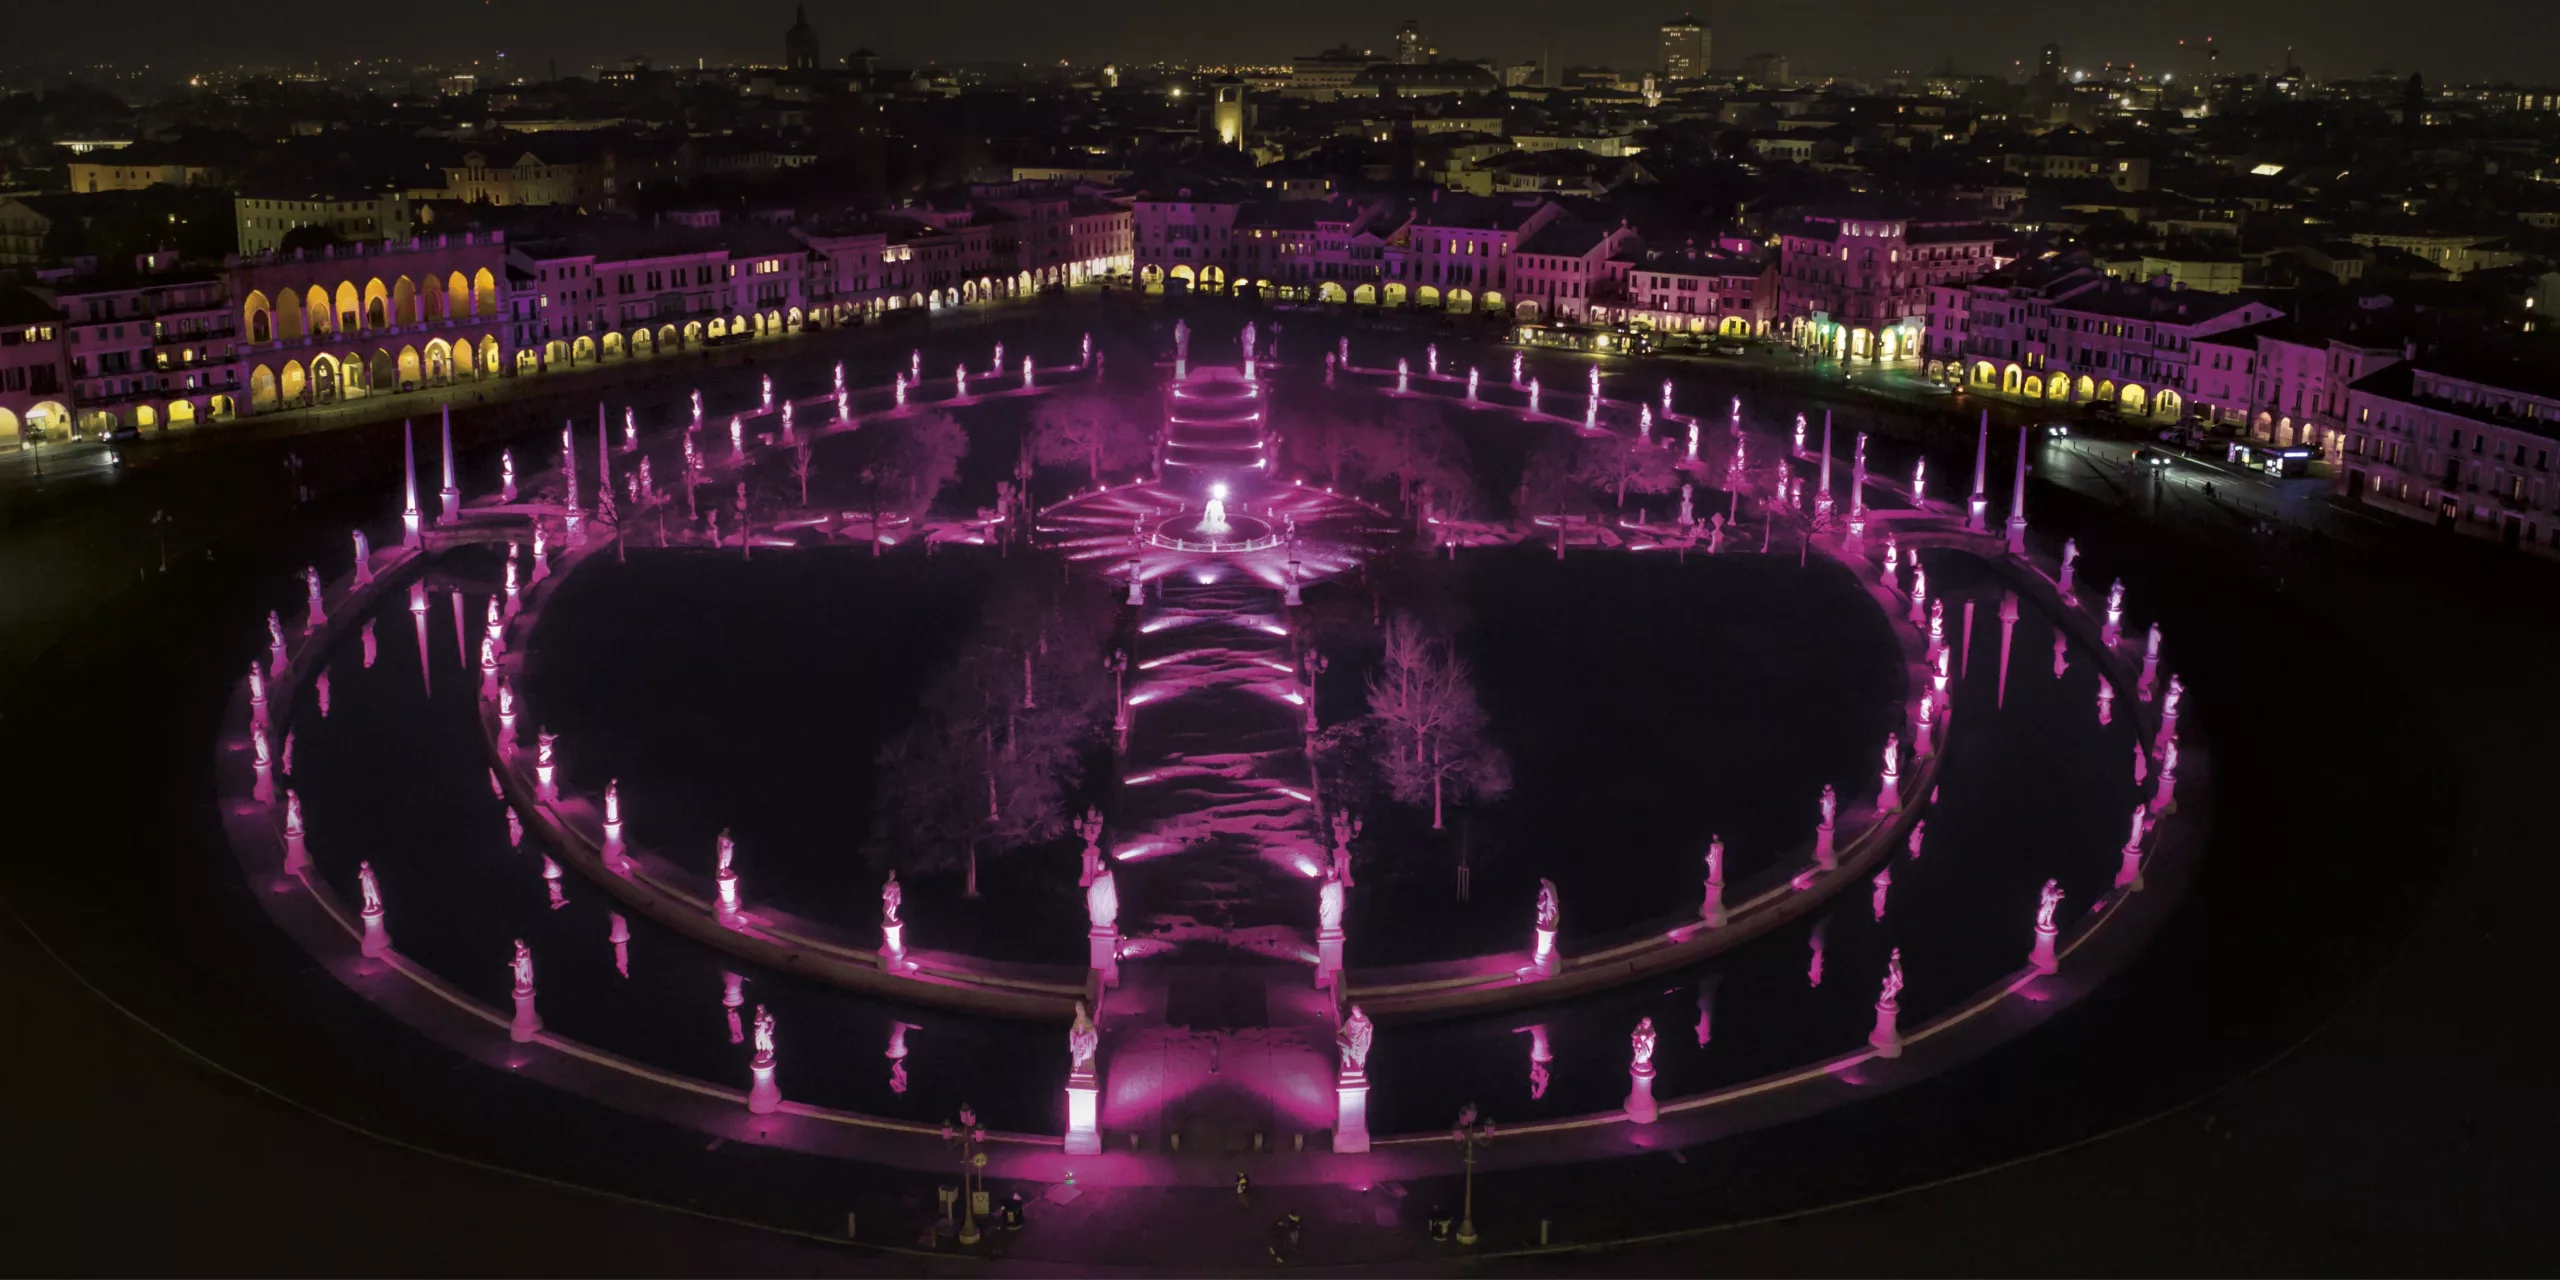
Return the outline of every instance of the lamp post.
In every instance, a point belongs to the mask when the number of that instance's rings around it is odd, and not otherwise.
[[[1104,666],[1115,676],[1115,712],[1113,726],[1115,734],[1125,735],[1128,727],[1128,713],[1125,695],[1125,675],[1129,662],[1125,649],[1115,649],[1104,661]]]
[[[960,1107],[957,1128],[949,1121],[942,1127],[945,1141],[957,1143],[961,1153],[962,1187],[962,1219],[957,1238],[962,1245],[976,1245],[981,1238],[975,1214],[977,1180],[981,1178],[987,1156],[977,1148],[986,1138],[971,1107],[964,1103]]]
[[[1471,1246],[1479,1239],[1472,1216],[1472,1176],[1478,1146],[1492,1139],[1495,1127],[1489,1119],[1480,1119],[1476,1106],[1471,1103],[1462,1109],[1452,1133],[1453,1138],[1463,1146],[1464,1186],[1461,1223],[1456,1238],[1458,1244]]]

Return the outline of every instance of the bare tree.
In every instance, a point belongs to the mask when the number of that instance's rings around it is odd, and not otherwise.
[[[1615,488],[1616,506],[1623,511],[1629,490],[1645,496],[1668,493],[1679,485],[1676,453],[1664,446],[1669,437],[1652,440],[1612,434],[1601,437],[1588,437],[1580,440],[1572,478],[1589,489]]]
[[[1034,459],[1042,465],[1072,465],[1080,462],[1088,467],[1089,483],[1099,485],[1103,470],[1117,471],[1142,465],[1148,460],[1147,431],[1118,398],[1092,391],[1063,392],[1040,402],[1032,423]]]
[[[1445,803],[1496,798],[1510,789],[1508,756],[1489,738],[1488,720],[1477,699],[1470,663],[1453,652],[1448,642],[1401,617],[1388,624],[1386,652],[1368,683],[1370,717],[1377,723],[1374,745],[1388,790],[1400,803],[1419,804],[1428,794],[1435,830],[1444,829]]]
[[[887,418],[874,423],[853,437],[865,447],[860,475],[872,515],[874,555],[880,554],[880,536],[889,513],[921,518],[941,490],[957,476],[959,461],[967,455],[968,439],[957,421],[947,414],[929,413],[900,418]]]
[[[804,439],[798,443],[793,452],[790,464],[790,474],[798,481],[801,506],[805,508],[809,505],[808,485],[815,468],[811,443]]]
[[[874,857],[912,873],[960,869],[968,896],[976,896],[980,851],[1001,853],[1052,839],[1064,831],[1088,755],[1107,731],[1112,684],[1099,658],[1118,620],[1106,597],[1060,590],[1026,561],[1024,570],[992,599],[978,632],[950,666],[927,686],[915,722],[885,744],[879,756],[883,782],[875,829]]]

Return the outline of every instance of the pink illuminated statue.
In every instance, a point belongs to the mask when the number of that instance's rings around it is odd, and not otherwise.
[[[305,632],[316,630],[325,625],[326,619],[321,580],[315,566],[306,566],[307,614]]]
[[[2068,669],[2068,648],[2066,636],[2057,630],[2054,640],[2053,652],[2054,656],[2053,671],[2055,678],[2060,679],[2065,675]]]
[[[1629,1122],[1648,1125],[1658,1119],[1658,1108],[1652,1095],[1652,1086],[1656,1071],[1652,1061],[1657,1042],[1657,1033],[1650,1016],[1641,1019],[1631,1035],[1630,1092],[1622,1108]]]
[[[1904,981],[1899,948],[1894,948],[1889,955],[1888,966],[1876,1006],[1876,1023],[1870,1037],[1870,1045],[1879,1057],[1892,1058],[1899,1057],[1902,1051],[1902,1043],[1898,1033],[1898,996],[1904,985]]]
[[[903,891],[896,878],[896,874],[893,869],[889,874],[882,891],[882,922],[885,927],[895,927],[901,925],[900,910],[903,899]]]
[[[626,917],[617,912],[609,912],[609,941],[613,949],[617,973],[625,979],[629,979],[629,962],[628,947],[631,935]]]
[[[1925,456],[1916,461],[1912,484],[1913,499],[1915,506],[1925,502],[1926,478],[1926,460]]]
[[[2074,566],[2079,554],[2075,539],[2067,539],[2060,557],[2059,572],[2056,582],[2059,594],[2066,603],[2076,603],[2073,585]]]
[[[723,915],[735,915],[739,901],[738,877],[734,868],[735,842],[728,830],[723,830],[717,837],[716,852],[717,862],[715,875],[719,900],[718,909]]]
[[[749,1065],[753,1082],[749,1099],[749,1111],[754,1114],[770,1114],[779,1108],[781,1099],[774,1078],[776,1053],[774,1018],[764,1006],[758,1005],[753,1020],[753,1056]]]
[[[368,957],[378,957],[390,949],[390,942],[385,925],[385,911],[377,877],[369,861],[360,861],[358,873],[358,884],[361,904],[360,917],[362,928],[362,953]]]
[[[1083,1001],[1076,1001],[1074,1020],[1070,1028],[1068,1037],[1072,1074],[1091,1075],[1099,1041],[1098,1029],[1090,1017]]]
[[[1872,880],[1871,907],[1874,921],[1881,922],[1886,914],[1889,892],[1892,881],[1889,863]]]
[[[314,687],[317,709],[321,718],[326,719],[330,711],[330,677],[328,671],[324,670],[315,676]]]
[[[1809,935],[1809,942],[1811,957],[1807,975],[1809,987],[1819,988],[1823,982],[1828,918],[1823,916],[1814,922]]]
[[[1097,808],[1089,807],[1087,814],[1075,822],[1074,829],[1084,843],[1078,887],[1088,887],[1102,870],[1103,862],[1098,843],[1104,829],[1102,816]]]
[[[1890,733],[1883,749],[1883,761],[1878,806],[1879,812],[1890,812],[1901,807],[1898,791],[1900,744],[1898,734]]]
[[[1346,1075],[1356,1075],[1364,1072],[1366,1060],[1375,1034],[1374,1025],[1356,1003],[1337,1032],[1337,1042],[1341,1071]]]
[[[1727,921],[1727,914],[1723,903],[1725,851],[1720,836],[1712,836],[1705,858],[1704,896],[1701,909],[1701,920],[1707,928],[1722,928]]]
[[[2112,706],[2115,695],[2111,682],[2102,675],[2098,681],[2097,704],[2097,713],[2098,723],[2102,726],[2110,725],[2112,718]]]
[[[2142,887],[2140,868],[2142,853],[2142,840],[2145,832],[2148,809],[2145,804],[2137,802],[2132,809],[2129,837],[2121,852],[2120,867],[2115,883],[2117,887],[2138,890]]]
[[[1829,870],[1835,866],[1833,846],[1836,827],[1837,801],[1835,788],[1827,783],[1823,789],[1818,803],[1820,818],[1816,833],[1815,860],[1820,869]]]
[[[533,960],[528,946],[521,938],[513,941],[513,952],[510,968],[514,991],[519,997],[531,995],[535,989]]]
[[[1523,378],[1523,371],[1524,353],[1515,350],[1511,360],[1510,381],[1514,387],[1521,386]],[[1345,344],[1347,348],[1347,338]]]
[[[1907,842],[1907,850],[1910,857],[1915,861],[1921,856],[1924,840],[1926,820],[1915,823]]]
[[[521,847],[524,831],[522,820],[517,810],[511,806],[505,810],[510,848]]]
[[[2034,942],[2029,963],[2037,973],[2050,974],[2056,971],[2058,964],[2055,945],[2059,930],[2055,918],[2064,896],[2057,880],[2048,879],[2040,893],[2034,929]]]

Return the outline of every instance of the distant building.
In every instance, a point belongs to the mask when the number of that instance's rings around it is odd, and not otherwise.
[[[2473,353],[2444,352],[2397,361],[2347,385],[2343,447],[2336,458],[2340,489],[2347,499],[2545,555],[2560,554],[2560,483],[2556,483],[2551,460],[2560,428],[2560,383],[2547,362],[2506,362]]]
[[[1289,84],[1282,92],[1283,96],[1321,101],[1332,101],[1343,95],[1358,77],[1377,61],[1366,53],[1344,45],[1318,53],[1294,58]]]
[[[818,68],[820,56],[818,37],[806,16],[805,6],[795,6],[795,24],[785,34],[785,65],[793,71],[813,71]]]
[[[243,189],[234,199],[238,247],[243,256],[273,253],[293,230],[305,227],[325,228],[343,242],[355,244],[405,240],[414,232],[414,205],[406,193],[398,190],[339,190],[254,186]]]
[[[1394,35],[1396,50],[1396,63],[1403,65],[1418,65],[1428,60],[1435,52],[1425,46],[1421,27],[1415,19],[1407,18],[1397,29]]]
[[[1660,29],[1659,70],[1665,79],[1676,81],[1701,77],[1707,74],[1710,66],[1712,33],[1709,27],[1700,23],[1693,15],[1685,15],[1663,23]]]
[[[1781,233],[1780,325],[1789,342],[1834,358],[1885,360],[1920,356],[1928,320],[1931,286],[1972,280],[1994,269],[1997,232],[1989,225],[1963,220],[1930,220],[1880,207],[1858,212],[1844,210],[1811,213]]]
[[[61,437],[71,429],[70,398],[62,313],[39,296],[23,289],[0,284],[0,448],[21,448],[29,436]]]
[[[1215,78],[1210,84],[1212,102],[1205,108],[1209,135],[1222,147],[1241,148],[1244,144],[1251,111],[1245,100],[1245,84],[1234,75]]]
[[[1746,56],[1742,61],[1743,78],[1749,86],[1764,89],[1786,89],[1792,86],[1789,61],[1786,54],[1766,53],[1755,53]]]

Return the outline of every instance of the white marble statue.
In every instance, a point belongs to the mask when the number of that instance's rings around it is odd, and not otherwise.
[[[1090,925],[1096,931],[1115,927],[1119,907],[1114,876],[1107,866],[1102,868],[1090,884],[1085,887]]]
[[[1337,1033],[1337,1044],[1342,1070],[1346,1073],[1363,1072],[1374,1036],[1374,1025],[1356,1003]]]
[[[533,960],[528,945],[521,939],[515,939],[513,945],[513,955],[510,966],[514,984],[514,993],[520,996],[531,993],[534,988],[534,975]]]
[[[1897,1003],[1898,994],[1905,987],[1899,948],[1895,947],[1890,953],[1887,972],[1883,982],[1878,1004],[1890,1006]]]
[[[1321,929],[1328,932],[1340,931],[1344,915],[1344,890],[1340,879],[1328,877],[1321,884],[1319,890],[1319,923]]]
[[[383,913],[383,906],[377,877],[369,861],[362,861],[359,865],[358,880],[362,915],[377,916]]]
[[[2039,932],[2050,932],[2056,929],[2055,917],[2064,895],[2056,880],[2048,879],[2041,891],[2036,917],[2036,927]]]
[[[891,870],[881,892],[883,925],[887,927],[897,927],[901,922],[899,913],[902,903],[903,891],[897,880],[896,873]]]
[[[1098,1030],[1082,1001],[1078,1001],[1068,1039],[1072,1074],[1085,1075],[1092,1073],[1098,1046]]]
[[[1553,931],[1557,929],[1560,916],[1560,910],[1557,890],[1552,880],[1542,878],[1536,902],[1536,925],[1540,930]]]
[[[1649,1066],[1657,1044],[1657,1033],[1652,1019],[1648,1016],[1641,1019],[1631,1036],[1632,1064],[1639,1067]]]

